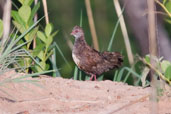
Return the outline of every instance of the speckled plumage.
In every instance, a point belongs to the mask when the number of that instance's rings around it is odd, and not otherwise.
[[[72,52],[72,56],[74,61],[78,67],[78,68],[82,70],[86,73],[90,75],[91,75],[91,80],[94,77],[96,81],[96,75],[100,75],[104,72],[106,72],[115,68],[116,68],[120,67],[123,61],[123,58],[121,54],[117,52],[109,52],[105,51],[103,52],[99,52],[89,46],[86,42],[84,38],[84,33],[81,27],[77,26],[75,26],[72,31],[71,36],[72,34],[75,38],[75,41],[74,46]]]

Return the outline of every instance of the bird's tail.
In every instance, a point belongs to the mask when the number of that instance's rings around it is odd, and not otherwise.
[[[123,60],[123,56],[118,52],[108,52],[106,51],[102,53],[103,57],[108,61],[109,61],[110,65],[114,68],[115,66],[115,68],[119,68],[122,64]]]

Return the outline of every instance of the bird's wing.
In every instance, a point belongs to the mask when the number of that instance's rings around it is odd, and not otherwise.
[[[103,59],[99,52],[92,48],[88,46],[84,49],[84,50],[82,54],[82,55],[81,59],[82,58],[81,62],[80,69],[84,70],[86,73],[91,74],[99,74],[96,72],[98,72],[97,70],[100,64],[103,63],[104,60]]]

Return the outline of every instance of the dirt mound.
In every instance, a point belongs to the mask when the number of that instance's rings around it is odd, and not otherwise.
[[[70,79],[57,78],[53,78],[45,76],[39,78],[30,78],[26,80],[32,80],[39,81],[38,83],[40,87],[34,85],[26,82],[22,83],[10,83],[3,85],[5,86],[0,86],[0,114],[37,114],[35,113],[43,114],[96,114],[94,113],[101,114],[114,114],[112,113],[121,114],[146,114],[150,113],[149,108],[150,103],[149,100],[149,94],[150,88],[133,87],[122,83],[114,82],[106,80],[107,81],[77,81]],[[162,96],[159,102],[159,112],[162,114],[171,114],[171,98],[166,97]]]

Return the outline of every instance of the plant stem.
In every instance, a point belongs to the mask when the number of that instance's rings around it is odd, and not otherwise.
[[[6,39],[8,39],[10,31],[10,24],[11,16],[10,18],[11,12],[11,4],[12,6],[11,0],[6,0],[5,7],[4,5],[3,19],[3,24],[4,28],[3,33],[3,37],[1,41],[1,51],[3,51],[5,42],[6,42]]]
[[[43,4],[45,16],[46,24],[50,23],[49,22],[49,20],[47,8],[47,4],[46,0],[43,0]]]
[[[131,45],[130,44],[128,35],[125,23],[122,13],[122,11],[118,0],[113,0],[116,11],[117,14],[119,19],[121,28],[123,35],[126,48],[128,56],[128,59],[131,66],[133,66],[134,62],[133,54],[131,49]]]
[[[36,48],[36,35],[33,40],[33,49]],[[34,17],[34,24],[36,22],[38,18],[38,14],[36,13]],[[38,0],[34,0],[34,5],[37,5]]]
[[[155,14],[154,10],[155,12],[155,7],[154,0],[149,0],[147,1],[148,9],[148,15],[149,13],[148,17],[149,31],[148,30],[149,34],[149,46],[150,56],[150,60],[152,67],[156,68],[157,64],[154,59],[155,58],[153,57],[158,55],[157,45],[156,32],[156,19]],[[151,67],[151,92],[150,96],[151,100],[150,98],[151,102],[149,103],[151,103],[150,108],[151,114],[158,114],[158,110],[157,95],[157,80],[155,76],[155,72]]]
[[[90,0],[85,0],[86,8],[89,22],[90,29],[92,37],[94,48],[97,50],[99,50],[99,47],[97,37],[95,26],[93,18],[92,10],[91,7]]]

